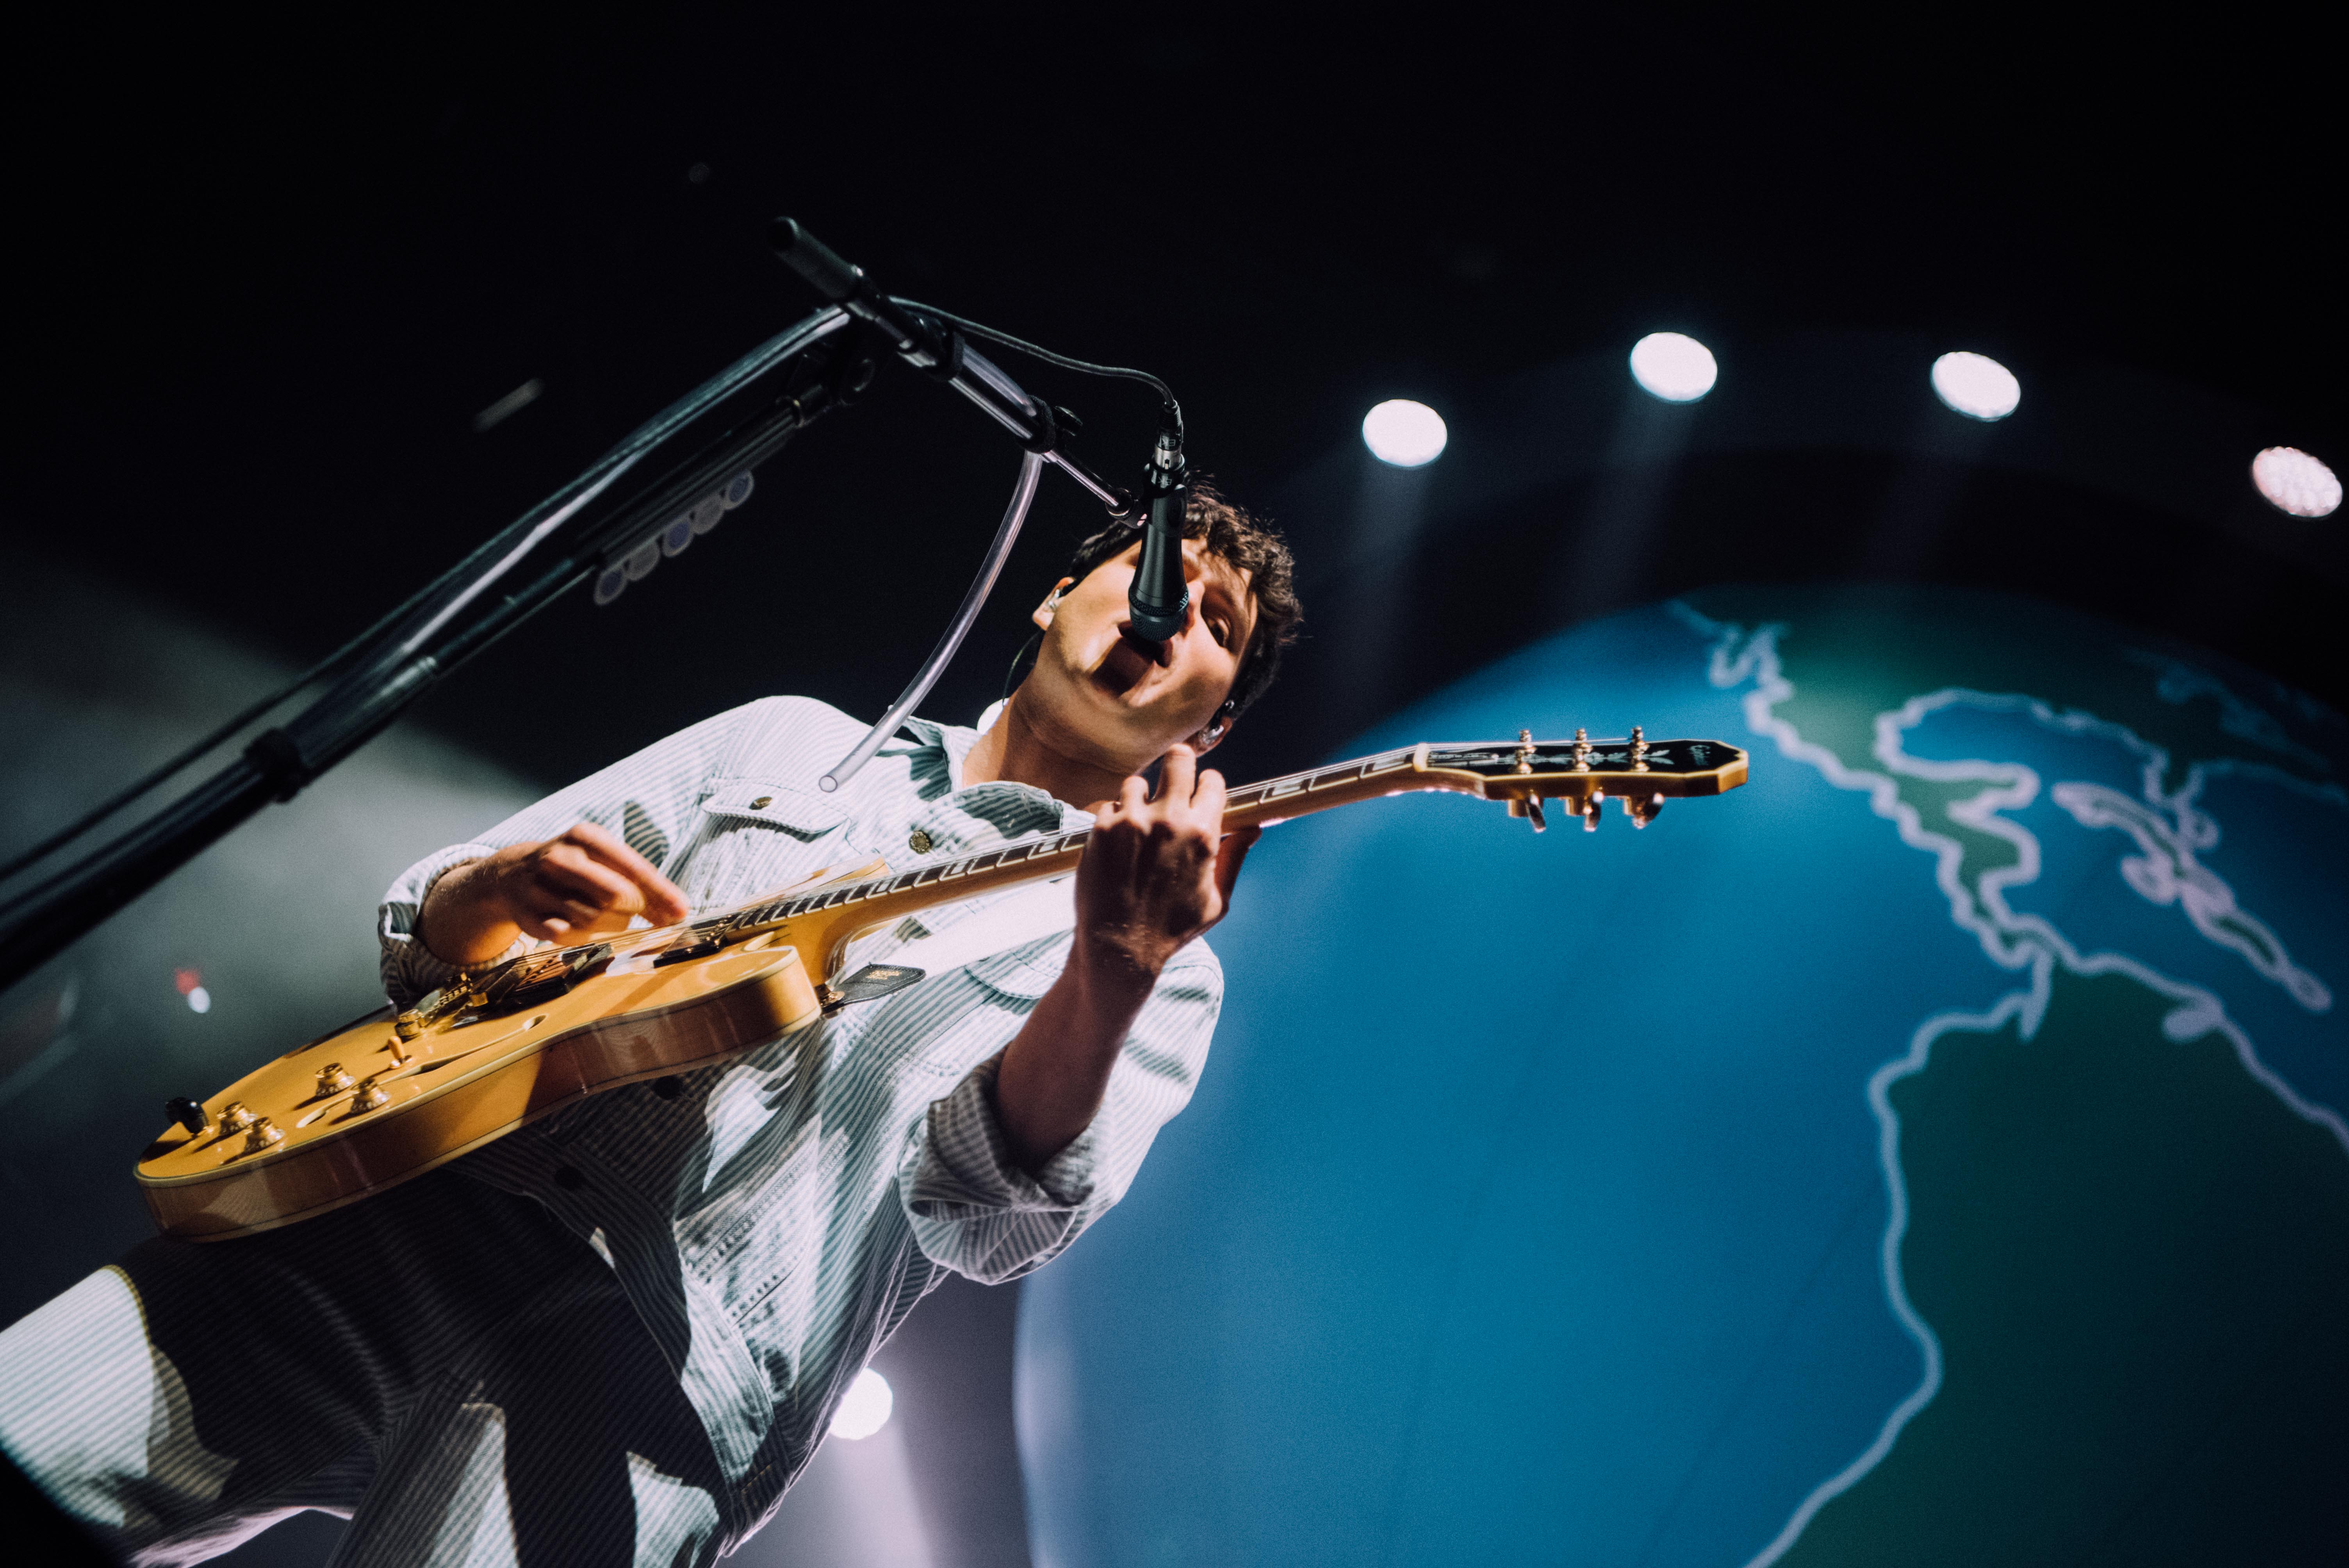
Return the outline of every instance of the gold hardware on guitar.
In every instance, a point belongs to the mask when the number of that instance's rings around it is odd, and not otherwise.
[[[329,1098],[344,1089],[351,1088],[354,1081],[339,1062],[328,1062],[318,1069],[313,1098],[321,1099]]]

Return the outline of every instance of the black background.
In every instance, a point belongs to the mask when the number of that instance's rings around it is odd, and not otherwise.
[[[798,10],[272,23],[52,16],[18,35],[13,76],[11,395],[0,516],[20,543],[163,596],[294,660],[324,653],[678,394],[812,303],[761,243],[764,221],[787,211],[890,286],[1078,354],[1153,367],[1185,397],[1195,459],[1242,500],[1274,498],[1388,395],[1453,407],[1495,377],[1673,327],[1712,343],[1734,377],[1738,346],[1807,329],[1895,330],[1998,356],[2033,387],[2081,364],[2148,371],[2255,407],[2265,436],[2340,459],[2336,111],[2318,58],[2273,18],[2060,33],[2050,18],[1952,13],[1860,24],[1693,11],[1633,26],[1593,13],[1360,15],[1283,22],[1150,14],[998,27],[983,17],[843,28]],[[768,466],[750,510],[609,611],[559,605],[427,703],[425,720],[545,783],[567,779],[721,706],[772,691],[802,690],[869,714],[892,696],[950,611],[1007,490],[1016,454],[967,407],[901,370]],[[2330,583],[2098,498],[2013,482],[1967,492],[2008,547],[1909,568],[2077,602],[2240,654],[2338,700],[2319,629]],[[1891,466],[1863,454],[1691,461],[1655,561],[1615,596],[1629,600],[1716,579],[1852,573]],[[1413,581],[1378,690],[1350,692],[1349,723],[1596,604],[1490,587],[1542,530],[1537,514],[1446,560],[1468,587]],[[957,719],[994,695],[1029,605],[1095,513],[1053,476],[1003,593],[930,710]],[[1290,764],[1337,743],[1307,644],[1299,671],[1225,754],[1236,776]],[[1014,366],[1089,418],[1081,449],[1113,474],[1137,468],[1150,438],[1146,394]],[[2151,541],[2129,583],[2045,545],[2058,518]],[[1345,554],[1344,519],[1294,515],[1309,589]],[[544,396],[483,434],[471,416],[533,377]],[[2249,574],[2215,606],[2199,592],[2198,552]],[[1317,635],[1344,620],[1346,589],[1325,583]]]

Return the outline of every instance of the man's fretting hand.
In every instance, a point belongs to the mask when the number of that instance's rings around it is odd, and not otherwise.
[[[1178,950],[1222,919],[1247,851],[1260,834],[1254,826],[1222,834],[1226,786],[1216,771],[1198,772],[1194,749],[1177,745],[1165,755],[1156,795],[1148,795],[1140,778],[1128,778],[1117,800],[1101,805],[1076,876],[1077,924],[1070,961],[1004,1053],[994,1087],[997,1115],[1016,1161],[1032,1173],[1074,1140],[1098,1112],[1124,1038],[1165,965]]]
[[[1199,770],[1194,748],[1179,744],[1165,754],[1155,795],[1139,776],[1127,778],[1117,799],[1102,803],[1076,875],[1076,961],[1112,969],[1127,969],[1154,980],[1177,950],[1221,921],[1243,860],[1260,830],[1250,827],[1224,839],[1221,825],[1226,793],[1225,780],[1216,769]]]
[[[519,934],[559,944],[624,929],[637,913],[657,926],[684,919],[689,909],[683,893],[647,861],[608,830],[584,820],[554,840],[513,845],[445,872],[435,882],[419,916],[416,934],[431,953],[450,965],[468,965],[491,962],[510,947]]]

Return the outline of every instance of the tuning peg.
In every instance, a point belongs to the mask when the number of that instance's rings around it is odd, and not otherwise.
[[[1595,831],[1599,827],[1606,797],[1604,789],[1594,789],[1586,799],[1581,807],[1586,831]]]
[[[1635,828],[1643,828],[1651,823],[1661,811],[1665,799],[1661,792],[1650,793],[1643,799],[1632,796],[1620,797],[1626,814],[1631,820]]]
[[[1537,795],[1521,798],[1511,798],[1507,804],[1508,815],[1529,820],[1536,833],[1545,831],[1547,826],[1540,799]]]

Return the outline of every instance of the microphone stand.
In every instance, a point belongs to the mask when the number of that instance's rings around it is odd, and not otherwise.
[[[11,985],[273,801],[285,801],[379,732],[433,686],[567,592],[593,580],[604,603],[625,586],[632,556],[638,561],[690,511],[727,490],[816,418],[850,402],[870,384],[881,352],[892,352],[974,401],[1025,447],[1013,502],[953,624],[903,697],[823,782],[834,789],[865,761],[931,686],[968,629],[1009,552],[1046,462],[1060,468],[1116,516],[1129,515],[1134,502],[1061,449],[1052,407],[930,319],[898,307],[788,218],[775,225],[778,253],[832,301],[680,399],[403,604],[367,639],[318,674],[332,685],[298,715],[256,737],[236,759],[136,825],[16,897],[0,917],[0,989]]]

